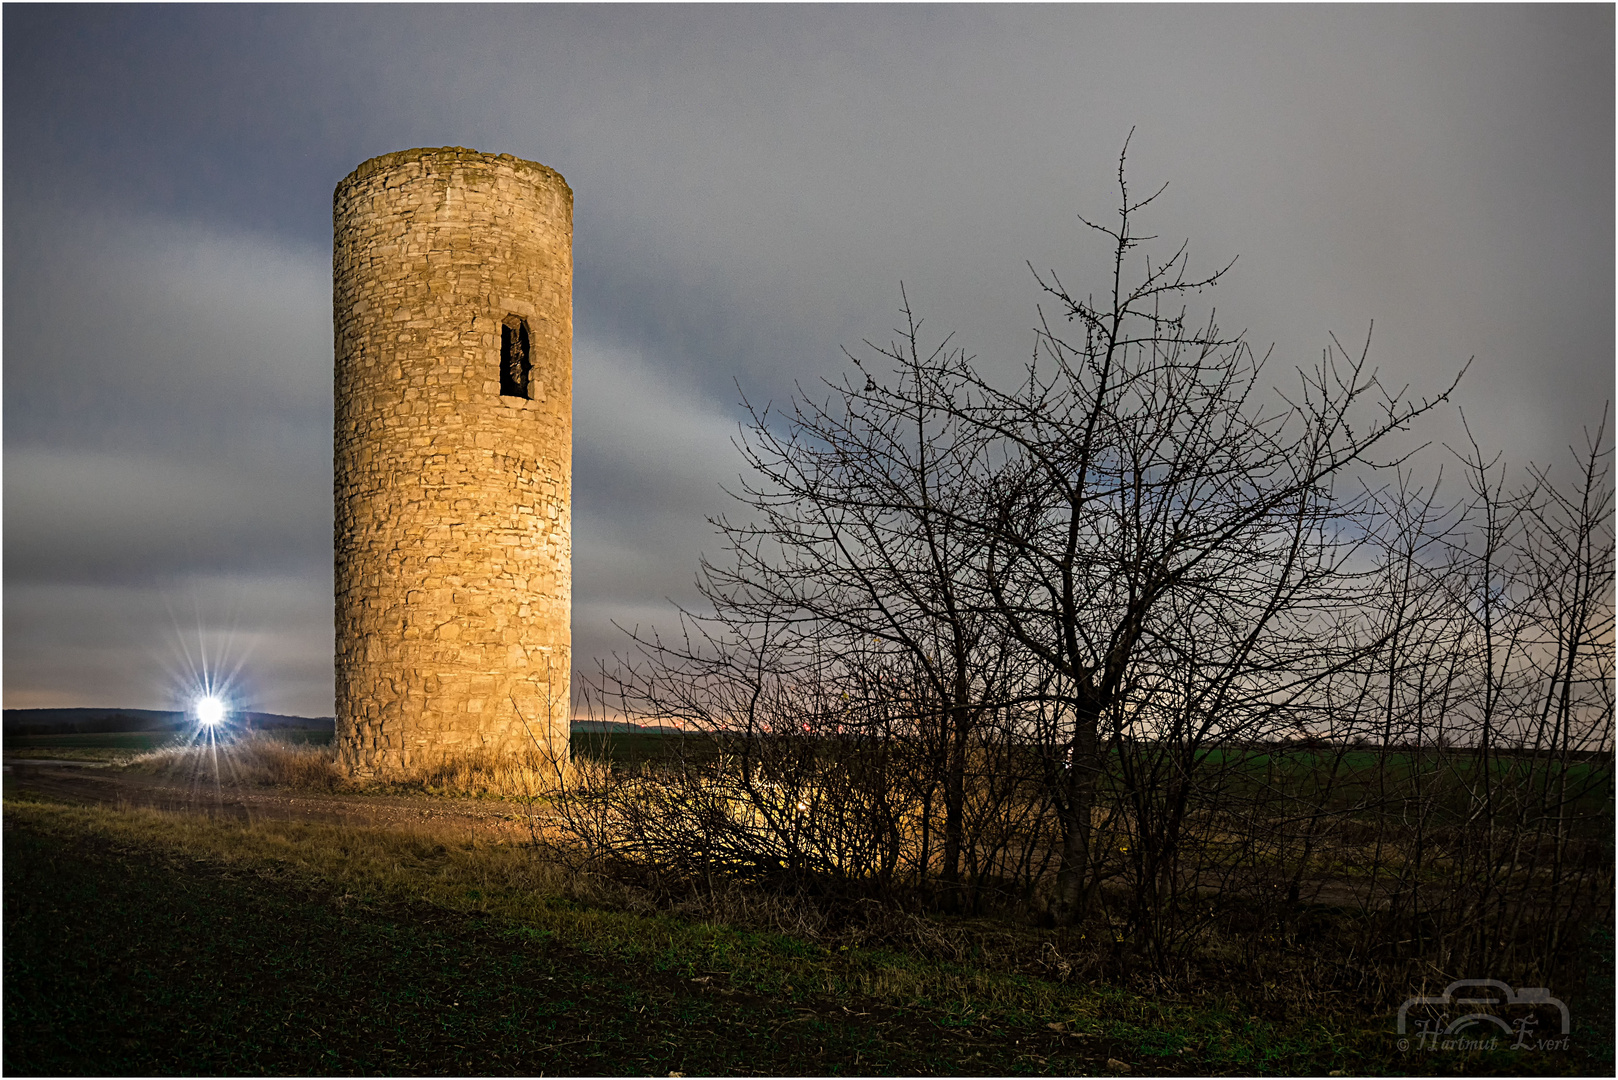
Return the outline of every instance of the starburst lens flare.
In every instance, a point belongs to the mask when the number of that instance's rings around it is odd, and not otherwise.
[[[226,709],[222,700],[213,696],[206,696],[197,700],[195,704],[195,713],[200,723],[206,727],[214,727],[222,723],[225,717]]]

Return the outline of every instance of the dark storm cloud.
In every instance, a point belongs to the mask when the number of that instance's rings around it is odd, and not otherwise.
[[[65,701],[143,703],[141,627],[169,626],[166,604],[190,596],[208,622],[236,609],[270,708],[330,710],[330,194],[359,160],[408,146],[458,144],[537,159],[562,171],[576,192],[575,644],[581,669],[619,642],[607,622],[664,619],[664,597],[688,598],[698,551],[716,546],[703,517],[727,508],[717,484],[734,478],[738,387],[762,402],[846,370],[838,348],[889,336],[903,279],[931,334],[950,332],[989,369],[1012,375],[1030,352],[1037,297],[1025,260],[1083,288],[1099,252],[1074,214],[1109,215],[1117,153],[1132,126],[1130,173],[1140,190],[1171,182],[1148,223],[1167,240],[1190,237],[1194,268],[1241,261],[1214,294],[1224,323],[1276,348],[1277,371],[1316,358],[1330,331],[1356,342],[1375,319],[1374,357],[1390,382],[1435,389],[1475,353],[1460,399],[1481,437],[1516,460],[1553,458],[1613,393],[1613,13],[1609,7],[991,7],[987,8],[45,7],[5,7],[5,688],[7,705]],[[1453,409],[1425,434],[1454,437]]]

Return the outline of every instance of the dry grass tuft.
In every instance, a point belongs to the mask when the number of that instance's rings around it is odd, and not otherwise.
[[[460,797],[535,800],[558,788],[591,782],[604,767],[591,760],[559,763],[537,752],[519,756],[499,755],[482,749],[442,757],[389,780],[362,780],[349,777],[338,763],[335,747],[287,742],[270,733],[254,731],[212,744],[202,743],[165,747],[128,758],[127,767],[169,778],[188,780],[200,774],[212,775],[215,769],[232,783],[325,791],[354,791]]]
[[[336,765],[333,747],[286,742],[268,733],[254,731],[214,744],[191,744],[165,747],[133,756],[126,767],[172,779],[190,779],[203,772],[215,770],[237,784],[291,787],[329,791],[345,787],[346,781]]]
[[[593,766],[559,761],[537,750],[519,755],[497,754],[482,748],[471,751],[445,755],[434,761],[408,770],[403,776],[386,781],[366,781],[362,786],[454,797],[483,797],[517,799],[535,799],[559,787],[575,783],[581,769],[590,770]]]

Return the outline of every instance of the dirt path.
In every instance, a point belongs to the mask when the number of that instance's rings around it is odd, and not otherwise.
[[[249,820],[279,819],[382,827],[477,839],[513,841],[528,838],[528,808],[520,802],[490,799],[462,799],[434,796],[370,795],[283,789],[222,781],[216,784],[212,776],[184,780],[144,773],[101,763],[19,758],[7,754],[3,763],[3,791],[8,794],[30,791],[73,803],[144,807]]]

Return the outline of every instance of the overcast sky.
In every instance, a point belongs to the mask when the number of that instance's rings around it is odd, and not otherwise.
[[[1325,7],[52,7],[6,4],[4,17],[4,705],[171,707],[200,650],[237,672],[237,693],[255,708],[315,716],[332,713],[330,244],[332,188],[363,159],[405,147],[459,145],[541,161],[563,173],[575,192],[575,669],[622,644],[610,622],[667,623],[669,598],[689,599],[699,553],[718,548],[705,518],[728,508],[719,485],[737,474],[738,389],[761,402],[846,371],[841,351],[896,326],[901,281],[919,312],[989,366],[1011,372],[1031,354],[1037,296],[1028,261],[1081,290],[1103,270],[1105,256],[1074,217],[1110,214],[1117,155],[1131,127],[1130,174],[1140,187],[1171,184],[1146,224],[1167,240],[1190,239],[1193,270],[1241,258],[1217,294],[1222,322],[1275,349],[1275,365],[1311,364],[1332,333],[1359,341],[1375,321],[1373,355],[1388,382],[1435,390],[1475,355],[1457,400],[1479,438],[1514,462],[1555,461],[1614,395],[1614,10],[1611,6]],[[1433,439],[1454,438],[1454,408],[1432,422]]]

